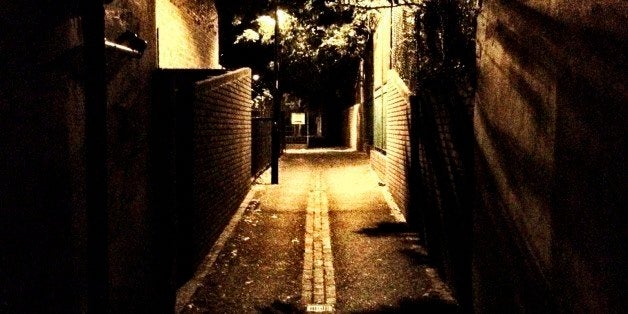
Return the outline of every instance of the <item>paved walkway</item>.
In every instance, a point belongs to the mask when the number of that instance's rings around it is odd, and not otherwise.
[[[385,187],[380,186],[375,175],[370,169],[366,154],[336,150],[310,151],[291,151],[283,156],[280,163],[280,185],[271,185],[266,173],[256,184],[229,226],[193,279],[179,293],[178,313],[283,313],[310,312],[367,313],[420,311],[424,313],[455,313],[457,309],[453,300],[433,269],[428,266],[424,250],[418,244],[417,235],[409,230],[402,217],[390,202]]]

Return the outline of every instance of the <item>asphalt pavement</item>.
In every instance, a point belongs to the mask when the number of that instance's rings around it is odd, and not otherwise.
[[[366,153],[333,149],[329,150],[290,150],[280,158],[279,185],[271,185],[268,172],[259,178],[231,223],[199,269],[195,278],[179,291],[177,313],[302,313],[306,312],[363,313],[458,313],[458,308],[447,287],[438,277],[436,270],[431,267],[425,251],[420,245],[418,235],[408,227],[386,190],[369,166]]]

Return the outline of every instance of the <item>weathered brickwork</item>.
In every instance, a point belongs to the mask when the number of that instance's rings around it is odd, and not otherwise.
[[[114,50],[88,49],[84,32],[94,29],[101,41],[100,26],[89,27],[84,7],[76,2],[56,3],[34,0],[12,4],[0,13],[2,55],[0,59],[3,74],[0,78],[0,179],[0,246],[3,254],[0,263],[0,312],[17,313],[62,312],[78,313],[91,312],[130,313],[168,311],[173,308],[176,288],[171,278],[179,260],[177,254],[181,244],[176,224],[180,222],[174,203],[193,189],[178,189],[176,171],[195,164],[199,171],[194,177],[198,204],[215,206],[216,219],[198,214],[198,222],[211,224],[194,228],[204,247],[210,242],[208,229],[214,233],[250,185],[250,142],[244,134],[250,131],[250,71],[238,72],[236,83],[224,82],[224,90],[215,91],[215,111],[209,102],[198,105],[197,124],[217,123],[213,130],[198,128],[198,133],[211,132],[216,136],[196,140],[198,151],[196,162],[175,160],[176,149],[187,142],[173,135],[175,128],[192,126],[173,123],[180,107],[161,105],[173,103],[178,94],[155,82],[159,45],[156,36],[156,4],[154,0],[113,0],[104,5],[104,37],[114,41],[125,31],[131,31],[148,42],[142,58],[134,58]],[[188,32],[173,32],[184,38],[195,38],[190,46],[181,45],[175,53],[193,58],[173,65],[177,67],[214,67],[217,63],[217,46],[211,44],[211,15],[214,2],[173,0],[176,8],[187,8],[185,18],[169,26],[189,25]],[[101,76],[84,70],[99,66],[86,63],[85,51],[93,51],[106,67],[103,81],[87,79]],[[88,220],[94,208],[107,219]],[[104,114],[94,115],[92,109],[104,104]],[[90,257],[102,255],[107,257],[90,264]],[[91,278],[105,281],[89,287]],[[195,81],[216,74],[209,71]],[[95,153],[94,147],[103,147],[103,153]],[[108,298],[100,303],[89,303],[100,298]],[[153,99],[155,93],[167,97]],[[193,133],[185,134],[192,143]],[[105,131],[100,138],[101,123]],[[180,17],[172,10],[171,17]]]
[[[409,91],[397,73],[393,69],[389,73],[388,83],[385,86],[385,95],[384,93],[386,116],[386,181],[390,191],[403,213],[407,216],[409,208],[410,191],[409,187],[410,177],[410,134],[409,130],[410,122],[410,112]]]
[[[380,180],[385,184],[386,173],[386,169],[387,165],[385,153],[375,149],[371,149],[369,153],[370,159],[370,163],[372,168],[375,172]]]
[[[557,307],[566,312],[615,312],[621,307],[620,284],[625,278],[622,271],[625,252],[620,248],[622,228],[616,221],[625,184],[621,178],[624,142],[623,129],[627,97],[625,88],[625,61],[618,38],[626,38],[626,3],[612,0],[595,3],[563,1],[485,1],[478,23],[478,88],[474,124],[476,136],[478,205],[474,213],[474,271],[475,307],[484,311],[545,311]]]
[[[410,204],[410,134],[409,127],[411,123],[410,106],[410,92],[406,83],[400,76],[395,68],[403,69],[411,72],[413,68],[411,57],[403,56],[407,59],[400,59],[399,52],[403,50],[404,37],[412,35],[413,24],[409,22],[413,13],[411,9],[397,6],[392,13],[392,20],[390,9],[379,10],[380,18],[374,37],[373,48],[373,108],[368,109],[372,114],[373,144],[378,150],[371,150],[371,163],[373,168],[383,182],[387,184],[393,197],[407,217]],[[391,40],[395,51],[391,51]]]
[[[193,113],[193,148],[192,152],[193,168],[193,234],[197,245],[198,263],[204,256],[229,220],[250,188],[251,180],[251,69],[242,69],[196,83]]]
[[[410,110],[409,91],[399,76],[394,70],[389,70],[387,82],[383,87],[383,94],[379,97],[383,97],[383,104],[385,112],[386,144],[385,152],[377,150],[372,150],[370,154],[371,164],[373,168],[382,181],[387,184],[393,197],[404,214],[408,214],[410,198],[410,132],[409,128],[411,119]]]
[[[218,46],[218,15],[213,1],[181,0],[156,0],[156,19],[158,36],[159,54],[158,66],[162,68],[183,69],[183,68],[212,69],[220,68]]]

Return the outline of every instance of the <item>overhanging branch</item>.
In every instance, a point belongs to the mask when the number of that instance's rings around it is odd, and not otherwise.
[[[346,3],[341,1],[341,2],[336,4],[343,7],[355,8],[360,9],[370,10],[374,10],[395,7],[399,7],[406,6],[411,7],[420,6],[423,4],[423,0],[414,1],[394,0],[388,0],[389,4],[384,5],[380,4],[376,5],[351,4],[350,1],[346,1]],[[380,3],[384,1],[375,1]]]

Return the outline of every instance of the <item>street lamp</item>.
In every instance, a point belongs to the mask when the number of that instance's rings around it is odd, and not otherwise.
[[[279,27],[279,15],[278,0],[275,0],[275,8],[274,15],[275,23],[274,28],[275,60],[274,64],[275,80],[275,85],[273,101],[272,127],[271,144],[271,184],[278,184],[278,169],[280,149],[280,132],[281,106],[281,100],[279,86],[279,36],[280,32]]]

